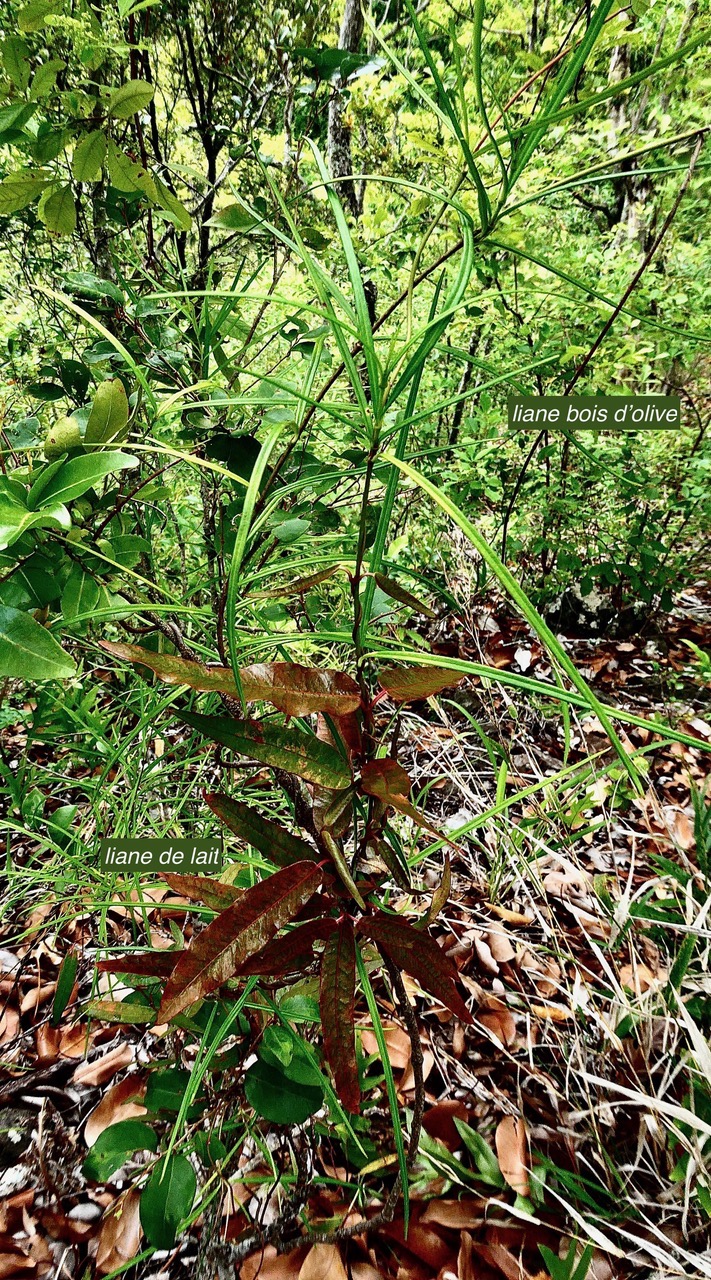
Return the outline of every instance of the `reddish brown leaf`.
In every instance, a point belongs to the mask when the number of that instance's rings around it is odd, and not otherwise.
[[[187,685],[200,692],[223,692],[238,696],[238,692],[232,670],[221,666],[205,667],[198,663],[168,654],[152,652],[137,645],[118,643],[103,640],[98,643],[108,652],[119,658],[137,665],[145,666],[167,684]]]
[[[335,928],[335,921],[331,919],[308,921],[273,941],[246,962],[240,970],[240,976],[255,975],[271,978],[279,978],[303,968],[314,958],[314,945],[318,940],[326,941]]]
[[[304,861],[283,869],[246,891],[236,903],[216,917],[183,954],[167,983],[158,1015],[158,1022],[166,1022],[234,976],[249,957],[262,949],[278,930],[291,920],[301,907],[319,887],[322,877],[321,871],[313,863]]]
[[[350,675],[337,670],[306,667],[296,663],[262,663],[243,668],[240,672],[246,699],[251,700],[262,699],[271,703],[286,715],[299,716],[320,712],[335,716],[344,715],[354,711],[359,707],[361,700],[359,687]]]
[[[449,687],[456,687],[466,677],[452,670],[431,666],[406,668],[384,668],[379,674],[378,678],[380,685],[394,702],[404,702],[425,699],[436,694]]]
[[[203,792],[203,796],[209,806],[218,817],[233,833],[258,850],[270,861],[279,866],[286,866],[309,859],[316,860],[318,856],[317,851],[305,841],[287,831],[279,824],[261,815],[258,811],[239,801],[220,793]]]
[[[170,976],[179,958],[183,954],[183,950],[162,951],[153,951],[128,953],[116,958],[102,960],[97,963],[97,971],[112,974],[125,974],[164,979]]]
[[[506,1181],[519,1195],[529,1196],[528,1148],[526,1128],[524,1119],[507,1115],[498,1124],[495,1135],[495,1146],[501,1172]]]
[[[351,781],[351,770],[336,749],[310,734],[255,720],[236,720],[181,711],[181,719],[204,736],[242,755],[259,762],[294,774],[316,784],[336,789],[348,786]]]
[[[364,792],[376,798],[407,816],[418,825],[424,828],[451,845],[456,849],[456,845],[429,820],[426,816],[413,806],[408,797],[411,785],[410,778],[404,769],[392,758],[386,757],[366,763],[361,772],[361,787]]]
[[[430,607],[395,581],[380,573],[375,573],[374,577],[378,587],[392,599],[430,618],[436,618],[436,612]]]
[[[205,903],[208,907],[221,911],[232,905],[241,897],[244,891],[206,876],[190,874],[166,873],[161,873],[163,878],[175,893],[194,901]]]
[[[336,574],[341,569],[341,565],[333,565],[328,568],[307,576],[296,579],[280,587],[274,587],[266,591],[254,592],[254,599],[265,599],[287,598],[295,595],[304,594],[317,585]]]
[[[355,999],[356,957],[354,930],[350,919],[341,921],[326,943],[321,962],[320,995],[320,1008],[325,1056],[333,1072],[337,1093],[345,1108],[352,1113],[358,1111],[360,1103],[360,1088],[355,1051],[354,1005]]]
[[[374,916],[364,917],[359,922],[359,930],[367,937],[378,944],[393,963],[411,975],[423,989],[433,995],[462,1021],[471,1024],[473,1019],[456,988],[457,971],[453,963],[429,935],[414,928],[400,919],[378,912]]]
[[[360,706],[360,690],[349,674],[335,670],[311,668],[294,663],[267,663],[253,665],[239,670],[243,697],[249,702],[262,700],[270,702],[287,715],[305,715],[318,711],[334,715],[348,714]],[[172,655],[156,653],[135,645],[100,640],[101,646],[116,657],[146,667],[166,683],[186,685],[200,692],[225,692],[237,698],[239,692],[232,670],[221,666],[208,667],[196,662]]]

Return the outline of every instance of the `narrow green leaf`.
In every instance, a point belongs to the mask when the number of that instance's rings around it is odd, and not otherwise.
[[[149,1242],[155,1248],[164,1250],[172,1248],[176,1241],[180,1225],[192,1209],[197,1187],[196,1176],[192,1165],[186,1156],[174,1153],[158,1161],[141,1195],[139,1214],[142,1227]]]
[[[78,955],[75,950],[71,950],[64,957],[60,966],[56,990],[54,995],[51,1018],[51,1024],[54,1028],[58,1026],[69,1002],[74,987],[78,966]]]

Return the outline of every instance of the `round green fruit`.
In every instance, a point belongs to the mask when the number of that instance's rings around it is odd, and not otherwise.
[[[81,437],[78,422],[72,417],[66,416],[58,419],[48,431],[44,441],[44,453],[47,461],[54,461],[63,454],[81,445]]]

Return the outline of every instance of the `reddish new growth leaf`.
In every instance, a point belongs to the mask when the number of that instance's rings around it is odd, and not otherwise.
[[[148,951],[141,953],[128,953],[116,958],[102,960],[97,963],[97,971],[112,974],[127,974],[151,978],[164,979],[169,978],[180,958],[184,953],[183,949],[169,951]]]
[[[307,715],[319,711],[336,716],[349,714],[357,709],[361,700],[358,685],[348,674],[337,670],[310,668],[294,663],[263,663],[240,669],[241,691],[246,701],[268,701],[289,716]],[[106,641],[100,641],[101,646],[116,657],[147,668],[168,684],[187,685],[199,692],[224,692],[236,697],[239,693],[232,669],[219,666],[208,666],[176,656],[153,652],[136,645]]]
[[[302,839],[289,832],[279,824],[265,817],[255,809],[238,800],[223,794],[203,792],[204,799],[215,814],[233,833],[261,852],[272,862],[279,866],[286,866],[304,860],[317,860],[319,856],[315,848]]]
[[[292,919],[318,888],[322,878],[321,870],[311,862],[301,862],[277,872],[245,892],[239,900],[215,918],[182,955],[166,986],[158,1015],[158,1021],[167,1022],[194,1003],[218,988],[237,973],[248,958],[266,946],[276,932]]]
[[[358,686],[351,676],[339,670],[311,668],[294,663],[262,663],[243,668],[240,673],[247,698],[269,701],[286,715],[299,716],[319,712],[335,716],[345,715],[359,708],[361,698]]]
[[[381,687],[394,702],[403,702],[421,700],[435,695],[446,688],[458,686],[466,676],[462,673],[434,666],[422,666],[407,668],[384,668],[379,674],[378,678]]]
[[[194,901],[202,902],[210,908],[220,911],[230,906],[244,894],[243,890],[210,877],[192,874],[168,873],[162,873],[162,877],[175,893]]]
[[[352,1113],[358,1111],[360,1103],[360,1088],[355,1051],[354,1005],[355,999],[356,957],[354,932],[351,920],[342,920],[327,941],[321,961],[320,1008],[325,1056],[332,1069],[338,1095],[345,1108]]]
[[[335,920],[326,918],[308,921],[273,941],[246,962],[240,970],[240,976],[255,975],[268,978],[280,978],[305,968],[314,958],[314,948],[317,941],[326,941],[336,927]]]
[[[412,926],[398,918],[379,912],[373,916],[361,918],[358,926],[361,933],[375,942],[392,962],[412,976],[424,990],[433,995],[463,1022],[473,1024],[473,1019],[456,988],[457,970],[451,960],[428,934],[415,930]]]
[[[457,850],[456,844],[443,833],[419,810],[408,799],[411,783],[408,774],[393,758],[387,757],[368,762],[363,768],[361,774],[361,789],[367,794],[371,795],[409,817],[413,822],[431,832]]]

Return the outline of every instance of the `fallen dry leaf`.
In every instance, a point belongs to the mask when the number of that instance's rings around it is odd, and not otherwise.
[[[392,1069],[403,1071],[409,1068],[411,1059],[411,1047],[408,1035],[399,1027],[393,1024],[384,1024],[384,1036]],[[379,1057],[379,1049],[374,1032],[367,1028],[360,1029],[364,1052],[369,1055],[374,1054]]]
[[[452,1151],[461,1146],[461,1139],[454,1123],[455,1118],[465,1122],[469,1119],[468,1109],[463,1101],[454,1099],[440,1101],[426,1110],[423,1120],[423,1127],[428,1134],[442,1142]]]
[[[91,1062],[83,1062],[76,1069],[72,1077],[73,1083],[94,1086],[104,1084],[122,1069],[133,1062],[134,1050],[132,1045],[126,1043],[117,1046],[101,1057]]]
[[[302,1264],[299,1273],[299,1280],[348,1280],[346,1271],[337,1246],[328,1244],[319,1244],[312,1246]]]
[[[516,1040],[516,1029],[514,1017],[502,1002],[494,997],[488,997],[485,1007],[477,1013],[477,1021],[490,1032],[503,1047],[510,1047]]]
[[[84,1131],[84,1138],[87,1146],[91,1147],[103,1131],[114,1123],[146,1114],[146,1108],[138,1101],[145,1093],[145,1083],[142,1076],[133,1072],[111,1087],[87,1119]]]
[[[520,1195],[528,1196],[530,1189],[528,1169],[528,1157],[526,1127],[522,1118],[511,1116],[505,1116],[497,1127],[495,1135],[496,1150],[502,1175],[509,1186]]]
[[[449,1229],[460,1230],[480,1226],[485,1217],[487,1202],[484,1198],[466,1197],[460,1200],[437,1198],[428,1203],[420,1219],[421,1223],[433,1224]]]
[[[140,1194],[137,1190],[131,1189],[124,1195],[104,1214],[96,1246],[95,1265],[98,1273],[104,1275],[117,1269],[133,1259],[138,1252],[142,1233],[139,1214]]]
[[[251,1254],[243,1261],[239,1270],[240,1280],[297,1280],[305,1255],[305,1248],[299,1248],[286,1254],[278,1254],[275,1246],[269,1245]]]

